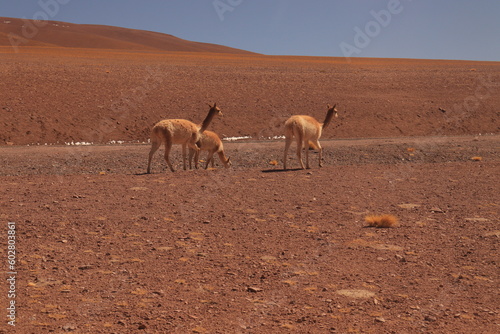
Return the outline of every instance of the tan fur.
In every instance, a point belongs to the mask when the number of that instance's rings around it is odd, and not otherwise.
[[[200,139],[203,132],[208,126],[213,118],[216,114],[223,115],[215,103],[214,106],[210,106],[209,112],[203,123],[197,125],[190,121],[183,119],[169,119],[158,122],[153,128],[151,134],[151,148],[148,161],[147,173],[151,173],[151,162],[154,154],[163,143],[165,146],[165,159],[171,171],[174,172],[174,169],[169,159],[169,154],[173,144],[182,144],[182,150],[184,170],[186,170],[186,149],[188,146],[195,151],[199,151],[199,148],[196,144]]]
[[[201,134],[200,142],[199,140],[198,145],[201,150],[197,151],[190,148],[189,157],[189,168],[192,168],[191,162],[194,154],[194,159],[195,168],[198,168],[199,156],[200,151],[208,151],[206,162],[205,169],[207,169],[210,162],[213,169],[214,165],[214,161],[213,157],[214,153],[218,153],[220,159],[224,166],[224,167],[229,168],[231,164],[230,158],[225,157],[224,151],[223,144],[219,136],[215,133],[207,130]]]
[[[337,111],[335,108],[335,104],[332,108],[328,105],[328,111],[323,123],[318,122],[315,118],[305,115],[295,115],[290,117],[285,123],[285,147],[283,164],[284,162],[284,169],[287,169],[287,156],[289,148],[294,137],[297,143],[297,155],[302,169],[309,168],[309,145],[319,150],[319,166],[322,167],[322,148],[319,142],[319,139],[322,134],[322,130],[328,126],[333,116],[337,117]],[[302,159],[302,149],[306,148],[306,168],[304,165]]]

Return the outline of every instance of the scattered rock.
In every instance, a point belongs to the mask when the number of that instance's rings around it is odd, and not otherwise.
[[[92,268],[94,267],[91,265],[82,265],[84,266],[79,266],[78,269],[83,270],[93,269]]]
[[[437,318],[434,316],[430,315],[426,315],[424,318],[425,321],[429,322],[433,322],[437,321]]]
[[[397,255],[396,253],[395,258],[401,262],[406,262],[406,259],[402,256],[398,254]]]
[[[413,209],[421,206],[419,205],[421,204],[405,203],[403,204],[399,204],[398,207],[405,209]]]
[[[445,213],[445,211],[439,208],[435,207],[433,208],[431,208],[431,212],[436,213]]]
[[[337,290],[336,293],[340,295],[357,299],[360,299],[371,298],[375,296],[375,293],[372,292],[367,290],[346,289],[345,289],[341,289],[343,290]]]
[[[468,222],[488,222],[489,220],[490,219],[482,218],[465,218],[465,221]]]
[[[67,332],[75,331],[78,328],[75,325],[71,324],[67,324],[63,326],[62,325],[62,329]]]
[[[146,187],[132,187],[130,188],[129,189],[129,190],[136,191],[145,191],[150,189]]]
[[[486,237],[495,236],[499,238],[500,238],[500,230],[495,230],[497,231],[488,232],[483,235]]]

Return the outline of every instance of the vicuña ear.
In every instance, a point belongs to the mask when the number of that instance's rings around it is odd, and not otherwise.
[[[330,109],[331,109],[331,107],[328,103],[327,105],[327,108]]]
[[[211,108],[213,108],[208,102],[207,105]]]

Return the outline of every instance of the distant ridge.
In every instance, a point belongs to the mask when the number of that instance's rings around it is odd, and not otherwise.
[[[0,46],[11,46],[15,43],[18,47],[29,46],[60,47],[109,49],[157,51],[198,52],[241,54],[255,54],[248,51],[215,44],[188,41],[171,35],[155,32],[117,27],[100,25],[76,24],[57,21],[42,21],[43,25],[34,20],[0,17]]]

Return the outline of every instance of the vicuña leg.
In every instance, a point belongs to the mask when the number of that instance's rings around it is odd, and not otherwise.
[[[201,151],[197,151],[195,154],[195,168],[198,169],[199,163],[199,156]]]
[[[309,160],[309,140],[305,140],[307,141],[304,141],[303,146],[305,148],[306,158],[306,168],[309,169],[310,169]]]
[[[211,157],[211,167],[214,168],[215,168],[214,163],[214,156],[215,152],[212,152]]]
[[[286,138],[285,145],[284,156],[283,161],[285,171],[287,168],[287,154],[292,141],[292,138],[287,136]]]
[[[187,158],[187,146],[186,144],[182,144],[182,149],[183,165],[183,169],[186,170],[187,170],[187,166],[186,162]]]
[[[172,146],[172,142],[169,140],[168,139],[165,143],[165,152],[164,156],[167,164],[171,171],[173,172],[175,171],[171,163],[169,158],[169,154],[171,150]]]
[[[210,163],[211,163],[211,167],[214,168],[214,161],[213,156],[215,152],[213,151],[209,151],[207,157],[206,166],[205,164],[205,169],[207,169],[209,164]]]
[[[210,162],[211,154],[210,150],[207,155],[207,156],[204,169],[207,169]]]
[[[152,145],[149,155],[147,171],[148,174],[151,173],[151,164],[154,153],[157,151],[161,144],[162,143],[158,141],[154,141],[153,140]]]
[[[323,149],[320,144],[318,139],[314,143],[318,149],[319,151],[319,167],[322,167],[322,163],[323,155],[322,157]]]
[[[198,168],[197,153],[196,155],[197,152],[191,148],[189,150],[188,161],[189,159],[189,169],[192,169],[192,162],[194,156],[194,165],[196,169]]]
[[[306,167],[304,165],[302,158],[302,140],[297,137],[297,151],[296,151],[298,159],[300,163],[302,169],[306,169]],[[306,159],[308,159],[308,153],[306,150]],[[308,166],[307,168],[309,168]]]

